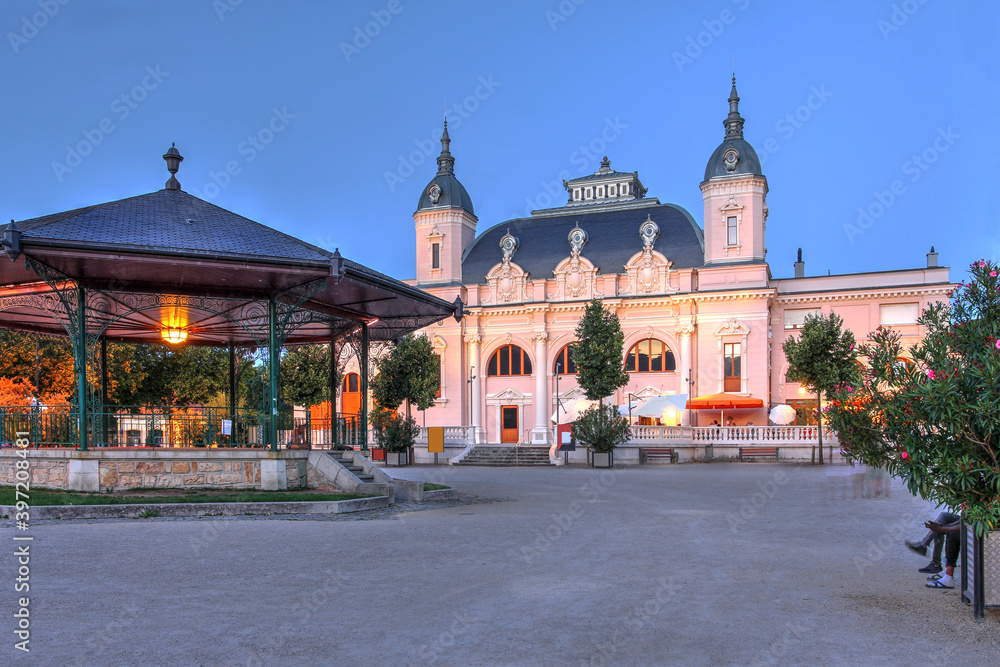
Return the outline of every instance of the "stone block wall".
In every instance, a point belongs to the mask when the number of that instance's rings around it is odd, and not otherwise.
[[[67,488],[68,482],[68,460],[43,460],[39,461],[32,459],[28,469],[30,474],[30,487],[58,488]],[[16,481],[16,461],[20,459],[10,458],[2,458],[0,462],[0,479],[6,485],[14,485]]]
[[[254,488],[259,486],[261,474],[259,461],[127,461],[101,460],[99,469],[101,489],[168,488],[200,488],[209,487],[232,488]]]

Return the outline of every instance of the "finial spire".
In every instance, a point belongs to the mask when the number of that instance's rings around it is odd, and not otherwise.
[[[724,122],[724,126],[726,130],[725,139],[743,139],[743,128],[745,121],[739,114],[738,104],[740,100],[736,86],[735,72],[732,77],[732,86],[730,96],[728,100],[730,107],[729,113]]]
[[[441,153],[437,160],[439,168],[438,174],[450,174],[454,172],[454,159],[450,152],[450,138],[447,127],[447,117],[444,118],[444,127],[441,139],[442,149]]]
[[[165,189],[172,190],[180,190],[181,187],[175,176],[178,171],[180,162],[184,159],[176,148],[172,141],[172,145],[162,157],[166,161],[168,170],[171,175],[165,185]]]

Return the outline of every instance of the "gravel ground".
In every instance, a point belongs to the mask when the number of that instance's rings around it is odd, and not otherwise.
[[[52,521],[31,526],[31,559],[31,653],[15,651],[11,621],[0,656],[4,664],[91,665],[681,664],[685,665],[934,664],[996,665],[1000,654],[1000,612],[988,609],[986,623],[975,624],[955,591],[929,590],[917,568],[927,563],[902,547],[902,538],[918,536],[935,509],[896,487],[889,499],[830,499],[829,483],[841,481],[820,468],[759,463],[637,467],[604,472],[580,468],[411,468],[391,471],[393,475],[447,484],[463,492],[460,500],[398,506],[350,515]],[[0,613],[9,620],[16,604],[13,530],[6,521],[3,571],[12,583],[0,600]]]

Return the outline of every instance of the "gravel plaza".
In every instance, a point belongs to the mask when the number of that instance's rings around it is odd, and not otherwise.
[[[830,468],[757,463],[641,466],[602,471],[584,468],[493,468],[415,467],[391,471],[395,476],[449,484],[464,494],[461,501],[404,505],[352,515],[37,522],[33,529],[31,585],[32,653],[16,652],[8,635],[3,662],[14,665],[536,665],[997,664],[1000,613],[988,609],[985,623],[976,624],[956,591],[929,590],[917,569],[927,562],[903,548],[903,538],[919,536],[935,508],[907,494],[896,480],[890,499],[852,499],[830,494]],[[8,619],[16,601],[9,588],[0,605]],[[17,566],[8,548],[3,569],[12,579]]]

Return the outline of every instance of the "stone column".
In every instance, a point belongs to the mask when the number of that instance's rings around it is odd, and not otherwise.
[[[532,445],[550,445],[550,434],[548,424],[549,414],[548,388],[547,331],[535,331],[532,336],[535,343],[535,355],[536,361],[534,366],[535,380],[535,395],[534,399],[535,415],[535,425],[533,429],[531,439]]]
[[[689,398],[693,398],[694,386],[690,381],[693,380],[694,366],[691,349],[693,335],[695,330],[693,326],[689,325],[679,326],[676,333],[680,341],[680,365],[677,370],[680,376],[680,385],[678,393],[685,393],[689,395]],[[690,426],[690,410],[685,410],[682,417],[682,425]]]
[[[464,339],[469,345],[470,375],[474,376],[471,383],[471,424],[473,428],[473,436],[475,444],[481,442],[481,435],[483,430],[482,423],[482,380],[486,370],[481,364],[480,336],[476,334],[467,334]]]

